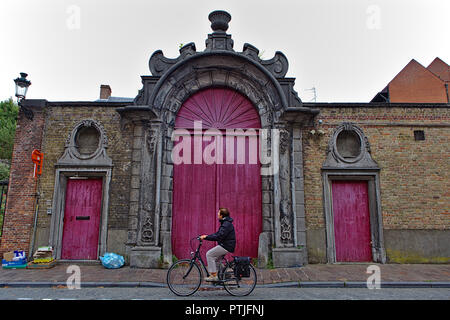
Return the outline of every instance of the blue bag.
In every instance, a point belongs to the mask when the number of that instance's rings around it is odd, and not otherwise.
[[[102,264],[105,268],[112,269],[116,269],[122,267],[124,264],[124,257],[120,255],[113,253],[105,253],[104,255],[100,257]]]

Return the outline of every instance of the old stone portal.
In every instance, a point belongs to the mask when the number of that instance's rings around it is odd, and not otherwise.
[[[143,86],[132,105],[118,109],[125,127],[130,124],[134,131],[132,181],[134,181],[131,191],[127,247],[131,266],[142,267],[157,267],[171,262],[173,254],[182,255],[183,243],[200,231],[187,226],[180,217],[194,217],[200,214],[194,210],[207,211],[200,213],[214,216],[211,221],[205,220],[205,232],[215,232],[214,215],[222,200],[235,211],[244,239],[251,239],[253,251],[244,253],[258,258],[260,266],[266,266],[271,256],[275,266],[290,266],[306,264],[301,136],[301,126],[310,123],[318,111],[303,107],[301,101],[294,90],[294,78],[285,78],[289,63],[283,53],[277,52],[271,60],[260,60],[257,49],[249,44],[245,44],[242,52],[234,52],[232,36],[226,33],[231,16],[224,11],[214,11],[209,17],[213,31],[207,38],[205,51],[197,53],[195,44],[190,43],[180,48],[180,56],[175,59],[166,58],[159,49],[150,57],[149,66],[153,76],[142,76]],[[212,184],[210,188],[215,188],[215,199],[210,205],[200,200],[208,198],[204,192],[199,192],[195,201],[191,203],[182,198],[184,191],[190,187],[186,184],[191,178],[193,165],[182,169],[192,171],[178,180],[179,171],[174,168],[172,153],[174,146],[173,135],[178,123],[185,127],[187,114],[196,114],[191,120],[203,120],[205,128],[225,129],[229,127],[254,128],[268,132],[267,141],[277,140],[277,144],[269,143],[268,152],[279,155],[275,159],[280,169],[270,175],[237,174],[233,181],[238,187],[225,184],[229,189],[220,189],[221,184]],[[226,104],[234,97],[243,103],[228,103],[234,113],[229,114],[234,122],[224,123],[223,115],[227,114]],[[222,93],[222,102],[218,104],[205,102],[211,93]],[[209,167],[205,166],[206,176],[214,177],[220,169]],[[242,206],[233,207],[237,200],[236,192],[242,196]],[[239,222],[240,216],[253,217],[249,221]],[[192,101],[197,101],[197,106],[193,107]],[[246,185],[248,179],[255,182]],[[206,207],[197,207],[197,202]],[[275,144],[278,150],[271,150]],[[254,203],[246,207],[245,203]],[[259,170],[264,170],[264,163]]]

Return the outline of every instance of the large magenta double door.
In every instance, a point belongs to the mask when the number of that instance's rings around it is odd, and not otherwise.
[[[261,185],[260,164],[258,154],[259,147],[257,131],[261,127],[258,113],[249,100],[233,90],[220,88],[213,88],[198,92],[185,101],[177,115],[175,128],[185,128],[185,134],[174,143],[174,148],[180,154],[172,156],[183,156],[190,146],[192,161],[174,164],[173,181],[172,230],[172,252],[178,259],[188,257],[191,251],[190,240],[198,235],[215,233],[219,227],[217,212],[220,207],[228,208],[234,221],[237,241],[236,252],[232,255],[258,257],[258,241],[262,226]],[[212,242],[205,242],[203,252],[217,244]],[[201,121],[202,129],[194,131],[194,121]],[[175,147],[179,143],[184,143],[185,149]],[[210,128],[217,128],[216,132],[211,135]],[[194,249],[197,243],[193,242]]]

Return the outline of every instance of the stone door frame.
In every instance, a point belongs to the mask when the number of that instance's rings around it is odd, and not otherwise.
[[[103,182],[102,189],[102,204],[99,235],[99,250],[98,255],[100,256],[106,252],[107,244],[107,235],[109,200],[109,191],[113,166],[112,159],[107,155],[108,139],[106,131],[100,122],[92,119],[84,119],[75,124],[68,136],[66,140],[64,153],[58,160],[55,166],[56,167],[52,209],[52,213],[49,240],[50,244],[56,251],[56,259],[61,259],[61,253],[66,190],[67,180],[72,177],[86,178],[93,177],[101,177]],[[98,142],[96,150],[89,154],[80,154],[77,149],[77,132],[82,128],[88,128],[90,127],[95,128],[98,134]]]
[[[65,200],[67,180],[73,177],[76,178],[102,178],[102,188],[101,213],[99,235],[99,240],[98,255],[101,256],[107,251],[107,232],[108,218],[109,196],[109,189],[111,178],[111,168],[56,168],[55,183],[52,206],[53,210],[51,219],[50,236],[49,235],[50,245],[55,249],[55,259],[60,260],[61,256],[63,231],[64,229],[64,220]]]
[[[381,199],[379,181],[379,171],[353,171],[331,170],[325,170],[322,172],[323,188],[323,205],[325,214],[326,230],[327,252],[327,263],[338,263],[336,260],[336,252],[334,228],[334,218],[332,200],[332,182],[341,180],[352,181],[367,181],[368,185],[369,205],[371,240],[373,262],[386,263],[386,259],[384,247],[381,204],[380,199]]]
[[[334,226],[334,222],[332,204],[331,185],[333,180],[364,180],[368,182],[369,204],[370,221],[371,227],[372,250],[373,262],[386,263],[386,258],[384,246],[381,203],[379,167],[377,163],[372,158],[370,144],[362,129],[354,123],[348,122],[344,122],[336,127],[329,141],[327,149],[327,157],[322,167],[323,201],[323,206],[325,215],[327,246],[327,257],[328,263],[336,263]],[[353,157],[345,158],[338,152],[338,136],[345,131],[351,132],[354,136],[358,147]]]

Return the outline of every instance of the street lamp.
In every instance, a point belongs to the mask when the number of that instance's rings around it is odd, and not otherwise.
[[[21,77],[19,79],[19,77],[14,80],[15,84],[15,89],[16,93],[15,96],[20,100],[25,98],[28,88],[31,84],[31,82],[25,78],[29,75],[26,73],[20,73]]]
[[[28,74],[22,72],[19,77],[14,80],[15,84],[15,96],[17,97],[18,103],[27,118],[31,120],[33,119],[33,112],[24,106],[22,104],[22,100],[25,99],[28,88],[31,84],[31,82],[25,78],[29,75]]]

